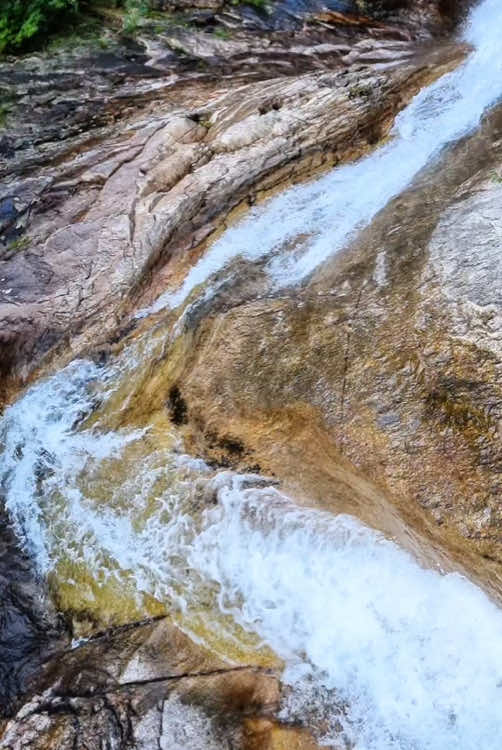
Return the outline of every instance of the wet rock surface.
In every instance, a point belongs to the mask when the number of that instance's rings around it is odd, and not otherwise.
[[[68,640],[63,622],[58,617],[49,600],[45,585],[35,579],[32,563],[20,549],[6,512],[2,511],[0,515],[0,716],[8,715],[14,709],[17,700],[27,688],[30,681],[40,670],[41,666],[55,650],[60,649]]]
[[[412,54],[418,33],[407,14],[390,24],[368,16],[360,16],[331,11],[322,14],[323,5],[308,1],[299,6],[297,13],[274,2],[266,11],[243,5],[234,7],[226,5],[220,14],[203,12],[188,6],[183,14],[161,14],[143,22],[136,38],[128,38],[118,33],[114,13],[104,15],[101,37],[95,28],[79,42],[50,46],[48,51],[18,58],[6,58],[0,65],[0,91],[3,103],[0,150],[0,174],[4,178],[10,174],[23,175],[81,148],[93,136],[101,142],[110,132],[110,126],[128,119],[134,112],[156,108],[169,101],[181,107],[186,100],[197,99],[198,88],[205,86],[202,97],[239,83],[344,67],[357,61],[364,63],[371,49],[374,62],[397,62]],[[436,36],[445,31],[439,20],[433,30]],[[429,7],[429,15],[434,17],[434,9]]]
[[[48,57],[35,56],[1,66],[0,83],[10,100],[2,140],[0,215],[2,247],[0,261],[1,370],[5,389],[10,375],[25,377],[51,351],[83,346],[79,334],[92,328],[102,334],[114,329],[137,286],[144,284],[149,271],[172,256],[196,247],[240,201],[253,201],[258,187],[269,189],[321,167],[352,157],[383,137],[394,115],[423,83],[457,60],[462,50],[426,51],[417,57],[417,47],[407,26],[367,25],[349,27],[338,20],[307,23],[305,29],[285,33],[243,28],[237,15],[238,31],[227,40],[207,31],[168,25],[161,34],[140,36],[136,42],[116,43],[108,50],[54,54]]]
[[[134,624],[106,633],[72,650],[67,650],[47,665],[34,686],[32,696],[6,725],[0,741],[0,747],[15,750],[22,748],[103,748],[103,743],[112,748],[187,747],[191,750],[274,748],[286,747],[310,750],[316,746],[307,733],[278,725],[274,718],[280,699],[280,683],[274,671],[225,662],[205,651],[164,618],[157,621]]]
[[[317,9],[308,22],[288,10],[288,29],[277,14],[267,25],[260,14],[215,6],[194,16],[195,31],[176,26],[91,56],[62,53],[50,59],[36,56],[2,66],[0,84],[12,102],[0,143],[2,177],[0,275],[0,397],[7,397],[51,355],[69,356],[120,331],[134,305],[149,303],[168,280],[181,274],[232,209],[322,169],[362,154],[385,136],[395,115],[420,86],[456,64],[465,52],[457,46],[419,49],[416,43],[445,28],[446,10],[417,2],[412,10],[392,5],[385,16],[369,7],[365,17],[350,8]],[[495,593],[500,593],[499,445],[500,441],[498,235],[500,188],[499,115],[492,116],[481,135],[459,144],[456,170],[430,170],[378,217],[372,229],[300,290],[260,296],[260,278],[219,296],[188,319],[184,352],[164,380],[159,367],[141,404],[143,414],[166,408],[183,433],[188,450],[217,464],[278,475],[298,493],[326,506],[337,491],[343,499],[334,509],[355,510],[371,524],[385,503],[385,531],[400,536],[394,511],[439,546],[448,544],[470,572],[477,572],[479,553],[488,559]],[[72,650],[52,607],[40,601],[33,573],[6,523],[2,525],[0,567],[2,692],[5,713],[18,711],[2,729],[1,748],[164,748],[268,750],[312,750],[316,744],[304,729],[279,725],[280,671],[228,662],[199,647],[166,619],[113,630]],[[30,687],[23,707],[15,702]]]
[[[177,372],[177,384],[186,405],[187,439],[193,451],[242,468],[252,465],[284,477],[307,496],[319,495],[320,502],[329,505],[329,497],[346,498],[337,505],[375,524],[376,519],[349,497],[342,481],[323,482],[328,466],[351,467],[385,493],[405,515],[417,507],[426,511],[421,521],[415,517],[412,527],[434,529],[435,538],[454,545],[456,560],[481,571],[500,596],[501,529],[500,506],[500,310],[498,268],[500,181],[500,113],[499,109],[486,118],[480,131],[446,152],[438,162],[419,176],[412,187],[387,207],[351,247],[323,266],[305,287],[258,299],[247,297],[248,288],[227,296],[222,288],[210,313],[190,317],[190,356]],[[228,435],[242,447],[239,453],[221,450]],[[297,476],[297,461],[301,461],[303,477]]]

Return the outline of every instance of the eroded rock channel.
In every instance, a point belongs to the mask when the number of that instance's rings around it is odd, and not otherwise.
[[[2,138],[0,333],[3,413],[0,419],[0,494],[3,512],[0,562],[1,748],[254,750],[498,748],[501,726],[502,637],[500,508],[500,290],[501,72],[497,43],[502,16],[495,0],[468,7],[446,3],[308,4],[277,3],[266,12],[242,6],[185,7],[141,27],[135,40],[121,38],[112,13],[109,51],[84,46],[4,62],[0,79],[11,97]]]

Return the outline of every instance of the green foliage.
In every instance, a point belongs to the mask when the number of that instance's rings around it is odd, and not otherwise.
[[[242,4],[250,5],[258,9],[268,11],[268,0],[230,0],[231,4],[235,6]]]
[[[141,23],[142,19],[148,15],[149,8],[147,3],[140,0],[126,0],[123,4],[126,12],[123,21],[123,31],[127,34],[131,34],[135,32]]]
[[[152,9],[153,0],[0,0],[0,55],[4,53],[19,53],[42,46],[50,48],[63,45],[74,35],[77,41],[85,35],[95,37],[95,43],[103,48],[109,46],[109,40],[100,33],[99,23],[95,20],[100,17],[99,11],[108,8],[120,9],[123,33],[131,35],[152,21],[156,24],[154,28],[160,33],[170,24],[189,27],[188,22],[171,14],[161,13]],[[268,0],[230,0],[231,3],[237,5],[243,2],[266,11]],[[227,39],[231,36],[225,28],[221,27],[215,30],[215,35],[222,39]],[[0,110],[0,125],[6,114]],[[95,28],[89,29],[93,18]]]
[[[127,34],[134,33],[149,13],[148,0],[0,0],[0,53],[15,53],[39,46],[41,41],[45,43],[48,36],[54,40],[54,32],[68,33],[74,25],[81,30],[86,24],[87,15],[78,12],[92,11],[92,6],[123,8],[123,31]],[[107,46],[107,41],[103,37],[102,46]]]
[[[13,108],[13,98],[9,93],[4,90],[0,90],[0,130],[6,126],[7,119]]]
[[[22,251],[28,248],[31,241],[27,234],[13,241],[3,248],[0,245],[0,256],[3,260],[7,260],[17,253]]]
[[[264,9],[265,9],[267,4],[267,0],[245,0],[246,4],[254,6],[255,8]]]
[[[77,12],[78,0],[0,0],[0,53],[7,51],[17,51],[28,46],[33,39],[43,34],[48,33],[59,25],[64,18]]]

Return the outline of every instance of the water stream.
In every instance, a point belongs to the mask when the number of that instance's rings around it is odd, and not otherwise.
[[[464,64],[422,90],[398,116],[387,143],[366,157],[336,169],[317,180],[290,189],[251,210],[246,218],[225,233],[189,272],[180,288],[163,293],[144,315],[166,307],[177,308],[197,289],[205,288],[206,295],[213,293],[231,274],[232,261],[243,258],[252,263],[261,262],[264,266],[271,290],[276,290],[302,282],[329,257],[349,243],[351,238],[370,223],[374,216],[394,197],[403,191],[422,168],[438,155],[445,146],[474,129],[487,108],[502,96],[502,66],[499,31],[502,26],[502,5],[496,0],[485,0],[472,11],[462,36],[474,49]]]
[[[284,717],[321,726],[324,743],[370,750],[498,749],[502,728],[502,613],[481,590],[460,575],[424,569],[406,552],[354,518],[300,507],[263,477],[214,470],[176,450],[176,435],[160,445],[153,427],[151,436],[139,430],[111,431],[85,424],[101,399],[110,394],[117,373],[81,360],[36,386],[6,412],[2,426],[4,485],[10,514],[42,573],[57,570],[60,588],[73,587],[85,606],[113,607],[113,596],[98,597],[107,588],[129,606],[115,612],[127,619],[147,608],[150,598],[183,615],[210,617],[211,628],[220,628],[226,644],[243,636],[225,625],[225,619],[256,635],[286,662],[285,681],[293,690],[283,709]]]
[[[43,576],[50,576],[56,599],[72,612],[81,609],[114,622],[169,611],[192,633],[215,631],[227,651],[256,651],[261,641],[286,662],[284,680],[292,689],[283,709],[284,717],[315,723],[327,745],[365,750],[496,750],[502,735],[502,613],[482,592],[462,576],[423,569],[408,553],[356,519],[299,507],[267,479],[217,471],[183,453],[179,435],[168,419],[144,425],[118,426],[127,404],[127,388],[156,346],[151,329],[140,346],[137,342],[105,365],[80,360],[30,388],[0,420],[0,488],[17,533]],[[239,255],[251,261],[263,260],[272,289],[299,283],[377,214],[446,144],[476,127],[484,110],[502,94],[502,62],[499,33],[502,28],[502,5],[499,0],[485,0],[472,13],[464,36],[475,48],[465,64],[420,93],[398,118],[391,141],[366,158],[281,195],[258,208],[216,242],[188,274],[182,286],[163,295],[151,309],[180,306],[197,291],[198,299],[212,295],[220,283],[211,278]],[[298,236],[294,251],[283,249]]]

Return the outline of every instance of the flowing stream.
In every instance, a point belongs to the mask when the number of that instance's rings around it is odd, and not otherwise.
[[[167,307],[176,308],[188,299],[193,291],[205,286],[205,296],[212,294],[231,272],[232,260],[240,259],[263,264],[272,291],[300,283],[334,253],[344,247],[394,197],[403,191],[422,168],[430,162],[445,146],[474,129],[487,108],[502,96],[502,63],[499,32],[502,25],[502,6],[498,0],[485,0],[472,11],[462,37],[474,48],[465,64],[423,89],[398,116],[387,143],[363,159],[335,169],[320,179],[290,189],[249,212],[247,218],[228,230],[189,272],[179,289],[166,291],[148,310],[141,311],[140,316]]]
[[[128,404],[127,389],[146,359],[161,345],[150,328],[141,342],[136,341],[105,365],[79,360],[32,387],[6,411],[0,422],[0,489],[18,535],[43,576],[48,576],[58,603],[72,612],[85,611],[117,621],[168,611],[192,634],[212,641],[210,645],[232,655],[272,650],[286,663],[284,680],[292,689],[282,709],[285,717],[320,726],[320,739],[330,746],[374,750],[496,750],[502,736],[502,612],[475,586],[462,576],[422,568],[407,552],[352,517],[299,507],[266,478],[215,470],[183,453],[177,430],[166,422],[125,426],[120,418]],[[472,13],[464,37],[475,47],[465,64],[421,92],[398,118],[390,141],[371,155],[267,202],[217,241],[188,274],[179,290],[170,290],[143,314],[213,295],[236,257],[263,261],[272,289],[299,283],[377,214],[445,145],[476,127],[485,109],[502,94],[502,58],[500,52],[501,0],[485,0]],[[294,251],[285,247],[298,236]]]

